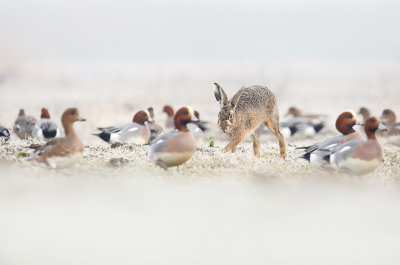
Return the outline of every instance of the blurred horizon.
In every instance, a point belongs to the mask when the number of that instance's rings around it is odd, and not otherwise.
[[[62,1],[0,1],[0,36],[1,60],[12,60],[16,57],[48,61],[66,59],[83,61],[152,62],[177,60],[182,61],[211,60],[232,61],[265,60],[269,61],[290,60],[298,61],[353,60],[371,60],[400,62],[400,38],[399,34],[400,16],[400,3],[396,1],[337,1],[333,3],[326,1],[209,1],[194,1],[190,2],[174,1],[97,1],[93,0],[79,1]]]
[[[241,86],[266,85],[276,94],[281,112],[293,105],[302,105],[305,112],[322,112],[335,117],[340,110],[367,106],[377,115],[384,108],[396,108],[400,81],[400,15],[400,2],[396,1],[294,1],[174,1],[76,1],[18,1],[2,0],[0,4],[0,93],[8,95],[0,100],[0,119],[9,124],[16,114],[9,118],[8,111],[15,113],[22,107],[35,114],[40,107],[47,106],[60,113],[67,107],[74,106],[95,111],[95,107],[107,108],[110,114],[125,105],[128,118],[132,111],[149,107],[161,108],[162,104],[171,104],[177,107],[189,104],[214,118],[218,107],[212,92],[212,84],[217,81],[231,97]]]

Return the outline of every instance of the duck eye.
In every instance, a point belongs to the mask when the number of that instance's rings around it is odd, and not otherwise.
[[[186,111],[185,110],[184,115],[188,115],[188,112]]]

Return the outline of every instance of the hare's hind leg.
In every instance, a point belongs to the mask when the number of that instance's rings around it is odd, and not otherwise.
[[[253,141],[253,147],[254,153],[256,157],[260,158],[260,144],[259,137],[255,131],[252,135]]]
[[[273,117],[274,118],[264,122],[265,124],[268,128],[277,138],[279,142],[280,150],[280,154],[281,158],[285,159],[287,156],[286,145],[284,137],[281,133],[279,129],[279,118],[275,118]]]

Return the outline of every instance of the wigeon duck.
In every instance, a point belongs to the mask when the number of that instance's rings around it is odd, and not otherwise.
[[[150,131],[150,137],[148,141],[149,143],[157,137],[164,132],[161,126],[155,123],[154,115],[154,111],[152,107],[149,107],[148,110],[150,114],[150,116],[153,121],[148,123],[148,127]]]
[[[168,115],[166,123],[166,128],[173,128],[174,126],[174,111],[172,107],[168,105],[166,105],[165,107],[164,105],[163,112],[164,112]]]
[[[200,116],[198,111],[194,111],[194,115],[199,121],[193,121],[187,124],[186,126],[193,135],[196,140],[196,141],[198,144],[202,142],[204,136],[203,129],[198,125],[200,121],[201,120],[199,120]]]
[[[25,139],[28,137],[32,136],[32,130],[34,127],[36,123],[36,119],[34,117],[25,115],[25,110],[21,109],[17,118],[14,124],[13,130],[21,139]]]
[[[365,125],[357,120],[356,113],[352,110],[348,110],[340,114],[336,121],[336,128],[342,135],[335,136],[330,138],[326,140],[307,147],[301,147],[295,149],[305,149],[306,153],[299,157],[308,160],[312,166],[320,170],[325,171],[331,172],[335,171],[328,161],[324,160],[324,157],[330,153],[327,149],[333,148],[349,141],[358,139],[361,140],[365,140],[363,136],[358,132],[355,131],[353,127],[355,125]]]
[[[378,117],[371,117],[366,121],[364,129],[367,136],[367,140],[352,140],[331,149],[330,154],[324,157],[325,160],[330,162],[331,165],[336,171],[346,173],[350,175],[362,175],[367,174],[375,170],[380,165],[383,160],[383,152],[379,143],[376,138],[375,133],[378,130],[386,130],[386,128]]]
[[[291,137],[301,139],[312,137],[316,135],[320,130],[324,128],[325,124],[326,115],[316,115],[318,114],[303,115],[301,109],[298,107],[291,107],[288,112],[285,116],[289,119],[281,123],[281,127],[285,128],[286,127],[290,128],[291,133]]]
[[[202,121],[197,122],[197,124],[202,131],[204,132],[209,130],[209,129],[206,124],[209,122],[205,121],[201,120]],[[194,113],[195,113],[195,117],[200,120],[200,116],[199,112],[195,110]]]
[[[9,129],[7,129],[4,125],[0,123],[0,139],[5,140],[3,141],[8,141],[10,138],[10,134]]]
[[[77,163],[82,157],[84,147],[78,136],[76,134],[73,127],[73,123],[76,121],[85,121],[85,119],[81,118],[77,109],[75,108],[68,108],[63,114],[61,120],[63,126],[65,131],[65,137],[58,138],[54,138],[44,145],[34,148],[37,151],[32,155],[31,160],[35,165],[46,168],[49,168],[57,170],[70,167]]]
[[[369,117],[370,117],[370,113],[368,109],[364,107],[361,107],[358,114],[361,115],[362,115],[363,119],[364,120],[362,120],[364,124]]]
[[[323,122],[321,120],[317,119],[312,119],[300,117],[294,117],[282,123],[281,122],[281,127],[284,128],[288,128],[290,131],[290,136],[294,138],[300,139],[309,138],[314,136],[325,126]]]
[[[368,118],[370,117],[370,113],[368,109],[364,107],[361,107],[357,114],[358,118],[358,120],[364,123],[365,123]],[[364,137],[366,136],[363,127],[358,127],[354,129],[361,133]],[[377,131],[376,134],[377,137],[381,131]]]
[[[386,125],[387,129],[387,131],[385,135],[388,141],[389,142],[393,144],[400,145],[400,123],[396,123],[396,117],[395,113],[391,110],[389,109],[385,109],[382,114],[381,117],[382,123]]]
[[[145,122],[153,122],[152,118],[150,117],[150,113],[146,110],[141,110],[135,114],[131,123],[121,124],[103,128],[97,128],[102,132],[94,135],[98,136],[104,141],[112,144],[118,141],[122,143],[133,143],[144,144],[149,141],[150,136],[150,132],[149,128],[145,124]]]
[[[32,131],[32,136],[40,140],[45,140],[47,141],[53,138],[61,136],[60,135],[60,133],[58,124],[54,121],[50,119],[50,116],[48,111],[46,108],[42,108],[41,113],[41,119],[37,122]]]
[[[309,114],[303,115],[302,111],[300,107],[290,107],[287,114],[284,116],[301,117],[311,119],[319,119],[323,120],[327,118],[327,116],[326,115],[314,114]]]
[[[191,122],[195,122],[199,121],[194,115],[194,110],[190,107],[183,107],[177,111],[174,119],[174,123],[177,131],[168,132],[161,135],[150,143],[148,154],[149,157],[152,162],[166,170],[170,167],[177,166],[179,172],[179,166],[189,160],[194,154],[196,150],[196,140],[193,135],[186,126]]]

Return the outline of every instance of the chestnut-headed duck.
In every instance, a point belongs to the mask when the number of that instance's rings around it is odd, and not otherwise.
[[[388,131],[385,134],[386,137],[388,141],[389,142],[393,144],[400,145],[400,123],[396,123],[396,117],[395,113],[391,110],[389,109],[385,109],[382,114],[381,117],[382,123],[386,125]]]
[[[203,129],[199,126],[200,118],[199,112],[198,111],[194,111],[194,115],[199,121],[193,121],[187,124],[187,129],[192,133],[198,144],[202,142],[204,136]]]
[[[336,171],[335,170],[328,161],[324,160],[324,156],[328,155],[329,153],[328,149],[333,148],[349,141],[354,140],[365,140],[365,138],[358,132],[354,130],[353,125],[365,125],[357,120],[356,113],[352,110],[346,110],[337,117],[336,124],[336,128],[342,135],[335,136],[330,138],[326,140],[307,147],[301,147],[295,149],[305,149],[306,153],[299,157],[308,160],[312,166],[320,170],[330,172]]]
[[[70,167],[77,163],[82,157],[84,147],[78,136],[76,134],[73,127],[73,123],[77,121],[87,121],[80,117],[77,108],[69,108],[62,115],[61,121],[65,131],[65,137],[58,138],[54,138],[44,145],[33,147],[37,151],[32,155],[31,159],[35,165],[46,168],[49,168],[57,170]]]
[[[144,144],[149,141],[150,136],[150,132],[149,128],[145,124],[145,122],[152,122],[153,120],[150,116],[150,112],[146,110],[141,110],[134,115],[133,121],[129,123],[121,124],[103,128],[98,128],[101,132],[95,135],[100,137],[104,141],[112,144],[118,141],[122,143],[133,143]]]
[[[40,140],[45,140],[47,141],[56,137],[60,136],[59,126],[58,125],[55,121],[50,119],[50,116],[48,111],[46,108],[42,108],[41,113],[41,119],[37,122],[32,131],[32,136]]]
[[[378,130],[386,130],[386,126],[383,125],[378,117],[371,117],[366,121],[364,129],[367,136],[367,140],[352,140],[333,148],[330,153],[324,157],[325,160],[330,162],[331,165],[336,171],[358,176],[367,174],[375,170],[380,165],[383,160],[383,152],[379,143],[376,138],[375,133]]]
[[[14,124],[13,130],[21,139],[25,139],[32,136],[32,130],[34,127],[37,121],[34,117],[25,115],[25,110],[21,109],[17,118]]]
[[[172,107],[168,105],[165,105],[163,109],[163,113],[164,111],[168,116],[166,122],[166,128],[174,128],[174,111]]]
[[[4,125],[0,123],[0,139],[4,140],[2,141],[7,141],[11,138],[9,129],[4,126]]]
[[[151,118],[154,121],[150,122],[149,120],[148,125],[148,127],[150,131],[150,137],[148,141],[149,143],[157,137],[164,132],[161,126],[156,123],[155,122],[154,115],[154,111],[152,107],[149,107],[148,110],[149,113]]]
[[[178,110],[174,118],[174,123],[177,130],[167,133],[161,135],[150,143],[150,147],[148,153],[149,158],[152,162],[166,170],[170,167],[177,166],[179,172],[179,166],[189,160],[194,154],[196,150],[196,139],[186,126],[191,122],[198,122],[199,120],[195,117],[193,109],[189,107],[184,107]]]

